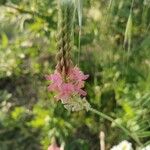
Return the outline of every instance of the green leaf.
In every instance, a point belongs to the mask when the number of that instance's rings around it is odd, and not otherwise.
[[[6,34],[4,33],[2,33],[1,36],[2,39],[1,44],[3,48],[6,48],[8,45],[8,38]]]
[[[144,131],[146,132],[137,133],[139,137],[143,137],[142,138],[146,137],[150,137],[150,131]]]
[[[129,51],[131,47],[132,30],[132,25],[133,27],[132,19],[132,15],[130,12],[126,26],[125,34],[124,41],[124,46],[126,47],[127,45]]]
[[[76,0],[77,9],[78,15],[78,19],[80,30],[82,26],[82,0]]]

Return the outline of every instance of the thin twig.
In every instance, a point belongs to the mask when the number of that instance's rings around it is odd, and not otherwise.
[[[28,10],[21,8],[18,7],[18,6],[6,4],[3,6],[6,7],[14,9],[21,13],[29,14],[34,15],[46,20],[48,23],[50,20],[50,16],[41,14],[41,13],[34,11]],[[51,22],[52,23],[55,23],[53,22],[52,21],[51,19]]]

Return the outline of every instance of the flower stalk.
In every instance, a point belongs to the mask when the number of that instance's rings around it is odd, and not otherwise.
[[[59,0],[58,3],[59,12],[58,19],[58,27],[57,44],[57,48],[58,52],[56,57],[57,61],[56,69],[55,70],[53,74],[46,76],[46,79],[50,81],[50,85],[48,86],[48,90],[54,92],[55,94],[55,98],[63,103],[68,110],[70,106],[70,109],[74,111],[76,110],[80,110],[85,106],[78,105],[78,103],[82,100],[82,103],[86,101],[80,97],[82,96],[86,96],[86,92],[83,90],[84,86],[84,82],[88,77],[88,75],[84,75],[82,71],[76,66],[74,66],[71,59],[71,55],[70,53],[72,49],[73,33],[73,27],[75,16],[76,5],[75,0]],[[78,106],[79,108],[76,107]]]
[[[70,52],[72,48],[73,29],[74,18],[75,12],[75,6],[74,1],[70,0],[59,0],[58,3],[58,29],[57,42],[57,46],[58,52],[56,57],[57,63],[56,69],[57,69],[59,73],[60,73],[64,76],[68,73],[69,69],[72,65],[71,55]]]
[[[96,114],[105,119],[113,123],[123,131],[125,132],[123,133],[125,133],[129,136],[140,146],[142,146],[142,144],[139,139],[135,134],[131,133],[131,131],[130,131],[120,124],[116,122],[113,118],[97,110],[91,107],[90,109],[89,107],[89,111],[90,111],[95,114]]]

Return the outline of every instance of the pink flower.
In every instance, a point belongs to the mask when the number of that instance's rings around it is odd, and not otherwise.
[[[69,96],[70,98],[73,92],[74,92],[74,88],[73,84],[69,83],[63,83],[60,88],[60,90],[59,94],[57,98],[60,99],[64,100],[62,101],[67,101],[69,98]]]
[[[76,94],[85,96],[86,94],[87,93],[83,90],[81,89],[85,86],[84,85],[85,80],[90,76],[88,75],[84,75],[82,71],[77,67],[73,67],[75,68],[70,68],[70,70],[69,70],[65,80],[64,79],[60,73],[56,71],[52,74],[47,76],[46,77],[47,80],[51,81],[50,85],[48,86],[48,90],[56,93],[56,96],[55,96],[57,100],[62,100],[62,102],[68,102],[66,101],[74,95],[76,95]]]
[[[46,79],[51,81],[51,83],[48,87],[49,92],[50,91],[55,91],[53,92],[58,91],[59,93],[59,88],[62,84],[62,80],[63,82],[61,75],[57,72],[55,70],[54,74],[48,75],[47,74]]]
[[[57,146],[58,145],[54,143],[52,144],[48,147],[48,150],[61,150],[61,148]]]
[[[84,75],[82,71],[80,71],[78,67],[73,67],[75,68],[70,69],[69,74],[69,78],[73,81],[75,86],[74,87],[75,91],[80,95],[86,96],[86,92],[80,88],[83,88],[84,86],[84,80],[85,80],[90,76],[88,75]]]
[[[70,79],[80,81],[85,80],[90,76],[88,75],[84,75],[82,71],[79,71],[81,70],[77,67],[73,67],[75,68],[71,68],[69,71],[69,75]]]
[[[62,83],[62,78],[60,74],[60,72],[59,74],[56,70],[54,73],[55,74],[48,75],[47,74],[46,79],[51,81],[54,82],[56,83],[54,84],[58,84],[58,85]]]

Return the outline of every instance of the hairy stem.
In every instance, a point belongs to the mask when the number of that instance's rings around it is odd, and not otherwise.
[[[100,112],[93,108],[89,108],[89,112],[90,111],[96,114],[105,119],[106,119],[111,122],[115,123],[115,125],[121,129],[128,135],[140,146],[142,146],[142,144],[137,136],[127,129],[120,124],[116,122],[113,118],[101,112]]]

